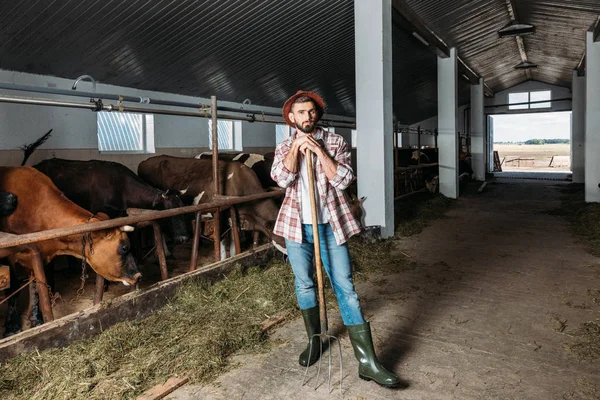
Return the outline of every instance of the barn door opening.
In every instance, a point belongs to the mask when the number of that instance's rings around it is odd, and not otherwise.
[[[502,173],[510,174],[516,177],[535,177],[540,179],[549,174],[567,175],[571,173],[571,152],[570,148],[571,126],[571,111],[555,112],[510,114],[497,114],[489,116],[490,141],[493,145],[492,160],[496,159],[496,163],[500,164]],[[492,163],[492,171],[499,169]]]

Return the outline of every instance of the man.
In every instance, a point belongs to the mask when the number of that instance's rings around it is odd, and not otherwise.
[[[381,366],[374,351],[369,323],[364,320],[352,278],[352,270],[347,241],[351,236],[360,232],[360,226],[350,211],[349,202],[344,191],[352,181],[354,176],[350,161],[350,153],[348,145],[342,137],[317,127],[317,123],[324,113],[325,105],[321,97],[313,92],[299,91],[285,102],[282,112],[287,123],[296,129],[291,136],[277,145],[271,176],[286,192],[273,232],[285,238],[288,255],[295,277],[296,292],[309,340],[307,347],[300,355],[299,360],[301,366],[313,365],[320,356],[320,342],[312,335],[321,333],[316,287],[313,277],[315,271],[313,261],[314,252],[311,207],[310,203],[308,177],[305,160],[307,150],[312,151],[316,182],[315,190],[320,248],[323,266],[331,282],[359,364],[359,375],[362,379],[373,380],[382,386],[394,387],[400,384],[398,377]]]

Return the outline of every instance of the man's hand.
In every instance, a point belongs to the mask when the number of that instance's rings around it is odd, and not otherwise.
[[[298,149],[302,154],[306,155],[307,150],[309,150],[319,157],[320,157],[323,149],[316,139],[311,135],[306,135],[301,138],[305,138],[307,139],[303,140]]]

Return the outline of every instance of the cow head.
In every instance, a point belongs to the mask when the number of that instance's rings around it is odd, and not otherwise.
[[[103,230],[84,234],[85,239],[81,244],[85,243],[84,251],[86,261],[98,274],[111,281],[120,282],[127,286],[136,284],[141,278],[141,273],[138,272],[136,263],[133,257],[130,253],[130,242],[126,232],[134,231],[132,226],[121,226],[123,227]],[[97,219],[108,219],[103,215],[99,215]]]
[[[362,220],[364,215],[364,211],[362,207],[362,204],[365,199],[365,197],[364,196],[359,198],[351,193],[350,198],[350,209],[351,213],[358,222],[362,225],[363,225]]]
[[[265,199],[239,205],[238,210],[240,216],[241,226],[243,230],[254,230],[262,232],[266,236],[268,237],[269,241],[273,240],[279,245],[285,248],[285,242],[284,238],[273,234],[273,231],[279,210],[272,199]]]
[[[189,238],[184,217],[183,214],[168,218],[168,229],[167,233],[171,236],[176,243],[185,243]],[[179,191],[168,190],[162,193],[154,202],[153,207],[163,210],[181,207],[184,205],[179,195],[183,195],[187,190],[187,189]]]
[[[16,209],[18,201],[17,197],[15,194],[3,191],[0,191],[0,216],[7,216],[11,214]]]

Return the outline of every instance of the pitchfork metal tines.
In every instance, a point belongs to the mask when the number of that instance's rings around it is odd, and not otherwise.
[[[306,156],[306,161],[308,173],[309,187],[312,216],[314,252],[317,280],[321,333],[315,334],[309,338],[310,345],[308,354],[312,354],[313,338],[319,338],[320,353],[316,380],[315,381],[315,391],[319,386],[319,379],[323,355],[323,340],[325,339],[327,344],[328,360],[328,385],[329,393],[331,393],[332,359],[332,340],[337,342],[339,351],[340,373],[340,394],[342,394],[343,364],[341,343],[338,338],[328,333],[328,324],[324,292],[322,264],[320,250],[320,240],[319,236],[314,183],[314,174],[312,162],[312,152],[307,149]],[[310,363],[308,363],[306,369],[302,385],[306,385],[306,380]]]

